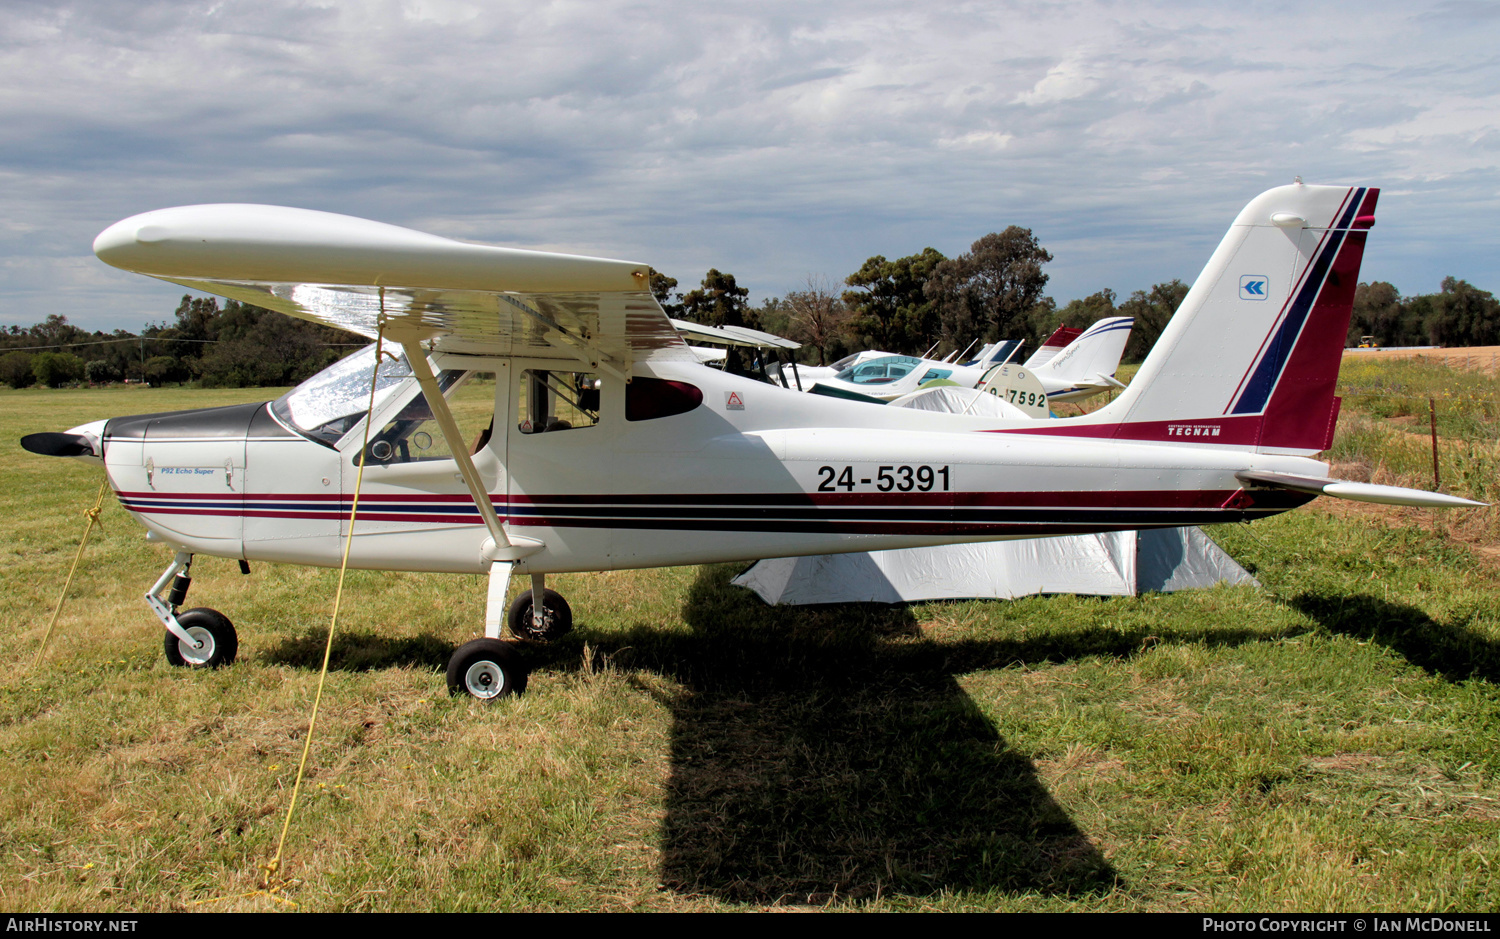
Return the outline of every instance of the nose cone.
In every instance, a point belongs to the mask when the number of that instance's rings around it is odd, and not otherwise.
[[[70,429],[66,432],[72,434],[82,435],[97,441],[102,439],[108,419],[103,419],[91,422]]]
[[[87,440],[79,435],[68,433],[43,432],[28,435],[22,438],[20,442],[23,449],[39,455],[77,457],[95,455]]]
[[[40,455],[80,458],[88,462],[102,465],[103,444],[102,438],[106,420],[100,420],[76,427],[62,433],[50,432],[31,434],[22,438],[20,442],[24,450]]]

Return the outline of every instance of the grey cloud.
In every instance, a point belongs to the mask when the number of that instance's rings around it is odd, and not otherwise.
[[[1111,285],[1122,294],[1172,276],[1192,278],[1241,204],[1258,190],[1301,174],[1313,181],[1403,182],[1412,194],[1387,200],[1373,243],[1425,245],[1381,260],[1425,290],[1439,261],[1483,287],[1500,279],[1496,260],[1460,237],[1448,218],[1473,212],[1497,190],[1494,170],[1473,165],[1496,137],[1497,64],[1481,30],[1453,30],[1452,17],[1483,15],[1467,6],[1247,4],[1213,11],[1188,3],[985,4],[936,6],[770,3],[724,9],[690,4],[493,4],[411,0],[325,6],[295,3],[7,4],[0,12],[0,120],[19,131],[0,138],[0,194],[8,213],[1,236],[0,321],[31,323],[41,300],[83,322],[138,327],[142,308],[178,291],[104,269],[104,279],[85,279],[92,236],[117,218],[152,207],[202,201],[261,201],[347,212],[458,237],[643,259],[689,283],[710,266],[731,270],[759,295],[780,294],[814,272],[838,280],[870,254],[962,249],[982,233],[1014,223],[1034,228],[1055,255],[1052,290],[1063,300]],[[1420,200],[1408,223],[1445,220],[1431,233],[1384,224],[1388,206]],[[1057,69],[1052,95],[1036,92]]]

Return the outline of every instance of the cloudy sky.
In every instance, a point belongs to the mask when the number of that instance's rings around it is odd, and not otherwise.
[[[1500,4],[1479,1],[1290,3],[1082,2],[885,3],[879,0],[751,3],[374,0],[367,2],[74,2],[6,0],[0,14],[0,325],[28,325],[56,312],[87,328],[131,328],[168,318],[182,290],[109,268],[91,256],[92,237],[113,221],[147,209],[203,202],[266,202],[352,214],[463,239],[640,260],[693,285],[710,266],[734,273],[756,300],[800,287],[811,274],[837,283],[870,255],[905,256],[930,245],[952,256],[984,233],[1016,224],[1031,228],[1054,256],[1049,292],[1062,303],[1108,286],[1121,295],[1176,276],[1191,281],[1239,208],[1260,190],[1292,181],[1377,185],[1384,189],[1362,276],[1392,282],[1405,294],[1432,292],[1449,273],[1499,292]]]

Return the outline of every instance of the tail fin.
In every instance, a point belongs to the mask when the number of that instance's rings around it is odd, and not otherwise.
[[[1083,333],[1083,329],[1070,327],[1064,325],[1057,328],[1053,333],[1024,364],[1024,367],[1034,369],[1039,367],[1048,362],[1079,336]]]
[[[1069,421],[1076,429],[1056,431],[1072,435],[1233,445],[1283,453],[1312,454],[1330,447],[1339,403],[1334,393],[1368,229],[1373,225],[1378,188],[1297,185],[1261,193],[1240,213],[1156,343],[1136,377],[1114,402],[1089,415]]]
[[[1003,340],[985,346],[973,360],[963,363],[967,366],[987,368],[994,365],[1008,362],[1019,350],[1022,344],[1022,340]]]
[[[1049,380],[1065,388],[1070,385],[1093,385],[1109,387],[1100,376],[1113,376],[1118,367],[1134,321],[1132,317],[1110,317],[1098,321],[1082,332],[1060,352],[1043,365],[1031,367],[1045,382]]]

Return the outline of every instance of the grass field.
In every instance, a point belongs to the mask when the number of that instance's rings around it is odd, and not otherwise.
[[[480,577],[352,573],[305,794],[288,841],[285,895],[303,910],[700,910],[814,906],[856,910],[1495,910],[1500,842],[1500,572],[1463,542],[1485,540],[1456,516],[1338,516],[1314,509],[1210,532],[1266,586],[1108,599],[1079,598],[776,610],[727,582],[738,568],[722,566],[556,577],[579,625],[564,641],[534,653],[529,693],[491,706],[446,696],[441,671],[453,646],[477,634],[485,595]],[[0,906],[12,911],[289,910],[253,891],[279,834],[317,677],[335,573],[263,564],[243,578],[230,560],[199,559],[190,602],[223,609],[240,627],[241,660],[221,672],[184,672],[164,663],[160,629],[140,598],[170,557],[111,502],[46,657],[30,668],[100,478],[97,469],[20,452],[16,438],[100,417],[265,398],[265,391],[87,390],[0,392],[0,481],[6,556],[0,600]],[[1366,428],[1337,458],[1396,479],[1403,418],[1346,401],[1346,422]],[[1402,393],[1426,393],[1439,378],[1401,373]]]
[[[1479,347],[1430,348],[1350,349],[1345,351],[1345,361],[1385,361],[1405,359],[1417,359],[1436,364],[1444,364],[1456,369],[1480,370],[1493,376],[1500,368],[1500,347],[1494,346]]]

